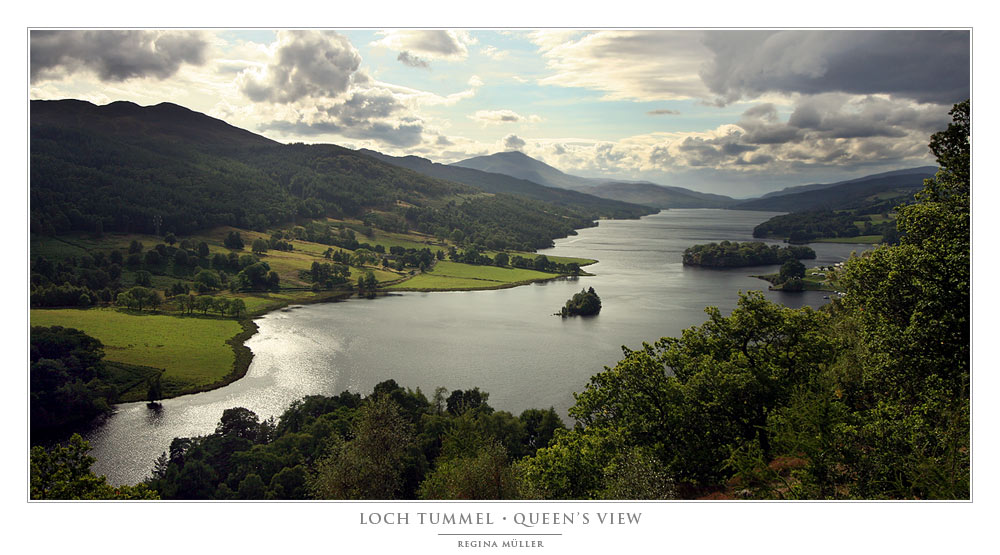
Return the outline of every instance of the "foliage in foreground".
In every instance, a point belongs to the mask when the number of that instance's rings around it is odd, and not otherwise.
[[[240,407],[225,411],[215,433],[200,437],[175,439],[159,459],[147,484],[165,499],[494,499],[518,497],[513,464],[546,446],[563,424],[554,410],[527,409],[519,417],[488,406],[488,395],[476,389],[447,391],[440,387],[431,401],[419,391],[404,390],[391,380],[378,384],[368,397],[346,392],[334,397],[310,396],[292,404],[277,420],[260,421],[256,414]]]
[[[133,486],[112,486],[107,483],[105,477],[95,475],[90,468],[96,459],[87,455],[90,445],[75,433],[66,445],[53,447],[49,449],[38,446],[32,448],[30,456],[30,498],[34,500],[120,500],[159,499],[156,493],[144,484]]]

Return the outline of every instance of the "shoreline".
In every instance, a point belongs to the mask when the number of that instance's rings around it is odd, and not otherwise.
[[[341,289],[312,297],[283,300],[265,308],[248,314],[246,318],[237,320],[243,330],[225,341],[233,349],[234,359],[231,371],[222,377],[219,381],[199,386],[168,396],[164,396],[161,400],[174,399],[184,396],[212,391],[229,385],[246,376],[254,357],[253,353],[245,343],[258,332],[259,327],[254,320],[276,311],[284,310],[290,306],[315,304],[344,301],[358,295],[357,291]],[[430,289],[412,288],[379,289],[376,296],[388,296],[397,292],[421,292],[438,293],[500,290],[538,283],[577,277],[586,277],[596,275],[582,271],[580,274],[562,274],[542,279],[537,279],[471,288]],[[115,406],[146,401],[127,401],[114,404]],[[596,260],[585,265],[595,264]],[[395,283],[406,283],[405,280]]]

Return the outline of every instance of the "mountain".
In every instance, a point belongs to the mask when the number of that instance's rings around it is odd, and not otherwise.
[[[656,212],[648,206],[640,206],[645,203],[631,203],[571,190],[546,186],[527,180],[500,173],[489,172],[465,167],[435,163],[427,159],[415,156],[395,157],[362,148],[359,152],[388,163],[415,171],[426,176],[453,181],[475,187],[489,193],[515,194],[559,205],[591,210],[604,217],[621,218],[634,218]]]
[[[282,144],[207,116],[170,103],[144,107],[123,101],[101,106],[78,100],[30,102],[30,232],[54,235],[72,231],[153,233],[167,230],[179,235],[224,225],[263,231],[326,217],[368,219],[380,227],[411,230],[444,237],[460,229],[467,241],[491,247],[527,250],[550,246],[553,239],[574,233],[574,229],[592,226],[602,210],[575,205],[559,205],[513,194],[489,194],[465,184],[426,176],[335,145]]]
[[[647,182],[609,182],[587,189],[587,192],[598,197],[620,200],[664,209],[675,208],[726,208],[739,201],[727,196],[697,192],[683,188],[659,185]]]
[[[472,158],[451,164],[451,166],[476,169],[487,172],[498,173],[552,187],[574,190],[602,198],[644,205],[660,209],[675,208],[724,208],[737,201],[725,196],[702,193],[679,187],[667,187],[648,182],[615,181],[604,178],[586,178],[568,174],[520,152],[513,151]]]
[[[169,140],[182,140],[191,145],[236,147],[273,147],[281,144],[270,139],[233,126],[223,121],[172,103],[165,103],[144,107],[130,102],[120,101],[101,106],[79,100],[68,99],[54,101],[36,100],[31,102],[30,113],[32,127],[51,126],[69,129],[84,129],[110,136],[127,137],[158,138]]]
[[[450,164],[454,166],[475,169],[487,172],[503,174],[547,186],[565,189],[582,190],[606,182],[606,179],[596,179],[586,178],[570,175],[518,151],[509,151],[471,158]]]
[[[774,196],[748,200],[732,205],[733,209],[785,212],[795,212],[813,210],[833,210],[867,208],[884,205],[886,211],[903,202],[912,201],[914,193],[923,187],[923,180],[934,175],[936,167],[926,167],[874,175],[832,184],[818,189],[813,186],[804,186],[805,190]]]
[[[865,176],[860,178],[833,183],[825,184],[816,184],[787,187],[781,190],[768,193],[759,198],[769,198],[777,196],[800,193],[815,190],[824,189],[844,184],[896,176],[902,175],[919,174],[925,177],[933,176],[936,172],[938,168],[935,166],[924,166],[920,167],[898,170]]]

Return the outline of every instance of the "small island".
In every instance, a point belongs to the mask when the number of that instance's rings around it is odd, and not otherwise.
[[[816,252],[808,246],[790,246],[768,245],[763,242],[737,242],[723,241],[719,243],[714,243],[695,245],[685,250],[683,254],[683,265],[714,267],[721,268],[781,264],[790,260],[807,259],[816,259]]]
[[[592,287],[586,290],[582,290],[569,299],[559,313],[556,313],[564,318],[570,316],[589,316],[598,314],[602,307],[601,300]]]

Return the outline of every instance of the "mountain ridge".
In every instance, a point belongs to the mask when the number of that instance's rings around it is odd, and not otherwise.
[[[846,184],[901,175],[934,173],[938,170],[937,166],[921,166],[919,167],[907,168],[863,176],[862,177],[830,183],[823,183],[793,186],[782,189],[778,191],[773,191],[758,197],[759,199],[770,198],[791,194],[795,194],[815,190],[819,190],[829,188]],[[758,199],[746,199],[747,201]]]
[[[565,173],[543,162],[518,151],[509,151],[475,157],[453,163],[448,166],[476,169],[492,173],[498,173],[556,188],[568,189],[607,199],[644,205],[660,209],[679,208],[724,208],[738,201],[726,196],[699,192],[681,187],[665,186],[645,181],[631,181],[602,178],[588,178]]]

